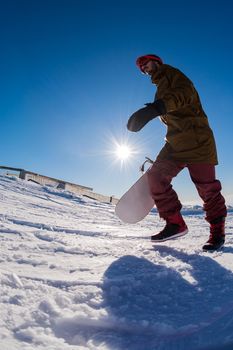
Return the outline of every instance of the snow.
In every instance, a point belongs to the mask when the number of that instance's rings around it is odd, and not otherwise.
[[[151,213],[146,219],[135,225],[125,225],[114,215],[114,205],[101,203],[61,190],[46,186],[42,187],[16,178],[0,176],[0,200],[1,204],[0,225],[1,252],[0,259],[0,279],[1,283],[0,300],[0,345],[2,350],[108,350],[142,350],[233,349],[233,213],[229,213],[226,226],[227,240],[223,250],[212,253],[202,252],[201,247],[208,237],[208,225],[201,214],[184,215],[189,228],[189,234],[179,239],[154,245],[150,241],[150,236],[164,226],[156,213]]]

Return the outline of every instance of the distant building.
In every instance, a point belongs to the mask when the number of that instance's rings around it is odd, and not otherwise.
[[[5,175],[10,176],[16,176],[24,180],[29,181],[45,186],[51,186],[58,189],[61,189],[76,193],[92,199],[104,202],[116,204],[119,201],[113,196],[106,196],[93,192],[93,188],[80,185],[51,177],[25,170],[25,169],[9,167],[4,166],[0,166],[0,169],[5,170]]]

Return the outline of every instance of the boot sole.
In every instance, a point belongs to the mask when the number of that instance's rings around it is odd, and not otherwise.
[[[186,230],[175,235],[173,235],[169,237],[163,239],[155,240],[151,238],[151,242],[154,243],[164,242],[165,241],[175,239],[185,235],[188,233],[188,229],[186,229]]]
[[[203,246],[202,249],[204,252],[212,252],[220,250],[224,248],[224,242],[222,245],[215,247],[212,245],[210,245],[206,247]]]

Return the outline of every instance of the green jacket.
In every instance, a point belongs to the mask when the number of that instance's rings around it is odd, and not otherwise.
[[[179,70],[163,63],[159,69],[152,77],[152,82],[157,85],[157,90],[155,99],[162,99],[165,105],[167,113],[159,118],[167,126],[166,143],[158,155],[157,159],[161,160],[166,159],[174,160],[183,163],[199,163],[218,164],[215,140],[206,115],[202,108],[199,96],[191,81]]]

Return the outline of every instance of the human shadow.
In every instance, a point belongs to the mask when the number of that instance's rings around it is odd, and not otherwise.
[[[206,346],[219,344],[219,349],[231,336],[233,329],[233,302],[232,298],[233,284],[233,274],[215,261],[212,257],[186,253],[161,245],[158,249],[161,256],[160,263],[154,263],[144,258],[140,258],[130,255],[124,256],[113,262],[105,272],[103,289],[104,305],[108,312],[110,321],[113,325],[112,330],[108,330],[108,337],[105,333],[99,334],[99,341],[106,341],[111,349],[132,350],[175,350],[198,349]],[[164,265],[162,260],[165,256],[169,263]],[[166,267],[173,264],[179,268]]]

